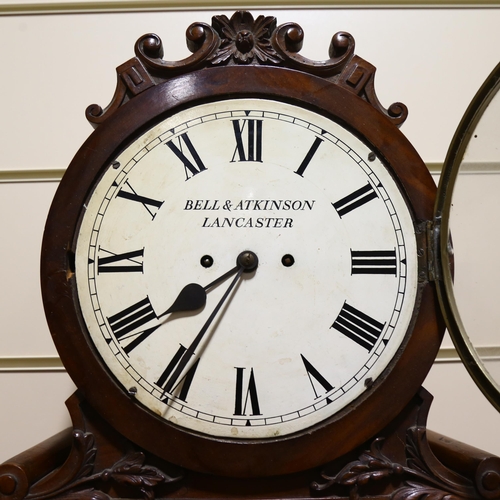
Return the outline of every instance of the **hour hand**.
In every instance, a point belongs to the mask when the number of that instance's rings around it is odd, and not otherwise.
[[[190,283],[183,288],[173,303],[165,312],[158,316],[158,319],[170,313],[192,311],[202,308],[206,302],[206,292],[205,288],[198,284],[194,283]]]
[[[172,305],[163,313],[158,316],[158,319],[168,314],[176,312],[182,312],[193,311],[202,308],[206,303],[206,294],[212,288],[224,281],[230,276],[236,273],[241,265],[238,265],[220,276],[209,284],[204,287],[198,284],[194,283],[189,284],[184,287],[179,294]]]

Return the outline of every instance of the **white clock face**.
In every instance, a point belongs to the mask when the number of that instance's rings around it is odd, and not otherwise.
[[[127,147],[104,173],[89,198],[76,241],[76,279],[80,307],[91,338],[103,360],[123,388],[154,413],[176,425],[213,436],[262,439],[291,434],[329,418],[357,398],[380,376],[400,347],[410,324],[417,294],[417,257],[413,222],[400,191],[385,167],[366,145],[341,126],[320,115],[297,106],[269,100],[234,99],[195,106],[159,123]],[[238,256],[247,250],[258,258],[257,268],[241,273],[235,267]],[[187,284],[201,296],[200,300],[187,295]],[[231,269],[230,275],[213,286],[208,286]]]

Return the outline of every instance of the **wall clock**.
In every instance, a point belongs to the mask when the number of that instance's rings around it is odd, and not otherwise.
[[[309,497],[312,491],[352,496],[360,487],[371,494],[390,495],[403,483],[392,476],[419,477],[419,485],[404,489],[409,496],[440,486],[466,497],[477,494],[477,486],[438,463],[425,438],[425,417],[431,398],[420,387],[437,354],[444,330],[434,280],[433,215],[436,187],[423,162],[398,128],[407,117],[406,107],[398,102],[385,109],[374,94],[374,67],[355,54],[353,36],[342,32],[333,36],[327,61],[310,61],[299,54],[304,33],[294,22],[277,26],[275,18],[238,11],[230,18],[215,15],[211,26],[197,22],[186,30],[192,56],[177,62],[164,61],[161,40],[151,33],[136,41],[136,56],[119,67],[117,91],[109,107],[89,106],[86,117],[97,128],[76,155],[62,181],[49,214],[42,249],[42,291],[47,318],[59,353],[79,392],[68,402],[74,425],[72,460],[58,472],[67,486],[52,486],[52,497],[104,479],[137,486],[150,498],[159,483],[165,496],[241,496],[241,491],[263,497]],[[440,479],[431,480],[412,467],[397,465],[408,459],[405,439],[414,443],[415,453]],[[175,488],[186,470],[190,474],[181,493]],[[87,469],[90,460],[98,473],[80,478]],[[337,473],[324,472],[322,485],[316,481],[319,468]],[[371,479],[385,479],[371,490]],[[143,464],[148,456],[159,468]],[[367,445],[372,450],[353,460]]]
[[[90,140],[102,145],[91,159],[88,145],[78,154],[63,181],[47,226],[42,269],[48,318],[58,318],[53,328],[56,344],[74,360],[78,386],[98,412],[104,412],[121,433],[163,458],[195,470],[230,475],[283,474],[322,463],[360,443],[399,412],[422,381],[435,356],[441,333],[432,305],[434,291],[418,273],[426,273],[424,259],[418,257],[417,227],[432,217],[434,187],[424,165],[396,127],[406,110],[395,104],[398,115],[385,114],[347,88],[356,77],[359,91],[370,85],[369,72],[353,56],[353,41],[347,33],[336,36],[331,49],[340,53],[320,67],[288,53],[287,41],[298,28],[284,25],[265,44],[263,34],[271,31],[272,18],[258,18],[253,26],[248,14],[236,14],[232,21],[218,17],[220,31],[238,26],[238,36],[209,51],[200,49],[192,56],[210,61],[208,69],[185,73],[141,93],[105,120]],[[164,62],[152,56],[158,42],[151,34],[137,41],[138,60],[167,72]],[[344,86],[307,73],[279,67],[285,57],[315,72],[335,75],[348,60]],[[59,265],[52,249],[62,248],[52,229],[66,242],[60,256],[66,270],[58,276],[46,266]],[[413,356],[419,356],[419,377],[403,377],[401,367]],[[213,28],[197,25],[206,46],[219,37]],[[179,451],[166,445],[173,439],[185,442]],[[424,354],[417,334],[429,336]],[[293,461],[277,461],[284,453],[298,455]],[[192,447],[207,447],[209,454],[193,454]],[[243,263],[247,251],[254,262],[248,269]],[[420,334],[431,315],[435,326]],[[345,443],[346,425],[356,429]],[[272,64],[250,65],[249,57]],[[63,209],[69,195],[75,210]],[[320,443],[327,440],[336,444],[325,449]],[[390,405],[397,390],[399,405]],[[129,79],[136,68],[123,71]]]

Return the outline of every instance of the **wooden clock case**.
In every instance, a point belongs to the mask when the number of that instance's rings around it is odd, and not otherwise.
[[[439,497],[500,498],[500,460],[475,450],[464,448],[426,430],[425,422],[432,397],[420,387],[437,354],[444,330],[434,285],[432,221],[436,189],[424,163],[398,129],[408,114],[405,106],[397,102],[387,110],[382,107],[374,92],[375,67],[354,54],[354,39],[345,32],[333,36],[328,61],[313,62],[299,55],[303,36],[300,26],[291,23],[277,27],[275,18],[260,16],[254,20],[249,12],[236,12],[230,20],[223,16],[214,17],[212,27],[198,22],[187,28],[188,45],[193,55],[179,62],[164,62],[161,40],[155,35],[146,35],[136,42],[136,56],[117,68],[118,80],[115,96],[106,110],[90,105],[86,117],[97,128],[77,154],[64,177],[50,211],[42,248],[42,288],[48,323],[63,363],[79,389],[67,402],[74,427],[0,466],[0,499],[145,497],[200,498],[206,497],[235,498]],[[88,336],[75,301],[74,268],[75,235],[90,188],[115,155],[135,137],[166,116],[191,105],[231,97],[262,97],[298,104],[337,120],[372,147],[392,171],[413,210],[419,251],[419,294],[411,327],[397,356],[364,395],[332,418],[308,430],[280,439],[250,441],[209,438],[170,425],[135,402],[118,384],[102,363]]]

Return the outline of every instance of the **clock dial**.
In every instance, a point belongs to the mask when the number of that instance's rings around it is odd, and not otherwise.
[[[306,429],[335,415],[367,390],[383,372],[402,346],[413,315],[417,293],[418,270],[414,223],[402,194],[381,160],[348,130],[318,113],[290,104],[264,99],[231,99],[194,106],[165,119],[134,140],[109,165],[89,196],[77,235],[75,272],[79,305],[90,336],[101,358],[125,391],[150,410],[172,424],[213,436],[262,439],[284,436]]]

